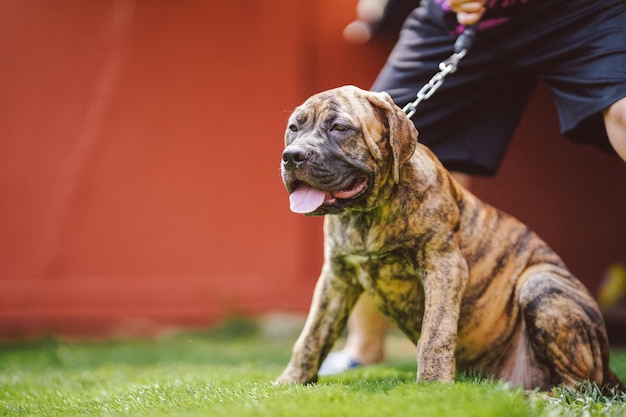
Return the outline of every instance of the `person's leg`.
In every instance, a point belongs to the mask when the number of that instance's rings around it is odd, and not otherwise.
[[[623,160],[626,161],[626,96],[612,105],[603,112],[605,125],[610,142],[614,149]]]
[[[363,366],[380,362],[384,359],[384,346],[386,333],[390,326],[388,321],[378,309],[370,298],[366,295],[362,295],[352,311],[348,321],[348,333],[345,345],[343,349],[344,353]]]
[[[529,56],[528,60],[521,59],[519,65],[533,65],[534,55],[539,55],[548,65],[538,67],[540,76],[552,90],[558,110],[562,133],[576,143],[590,144],[610,153],[615,152],[626,162],[626,45],[624,41],[626,34],[626,3],[613,0],[601,0],[612,6],[606,7],[599,2],[587,2],[588,12],[577,12],[571,16],[567,26],[557,27],[551,23],[547,24],[545,42]]]

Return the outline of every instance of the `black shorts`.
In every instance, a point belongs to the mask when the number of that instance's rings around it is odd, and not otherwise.
[[[412,119],[420,133],[419,140],[431,148],[449,169],[480,175],[492,175],[496,171],[524,108],[538,80],[544,80],[554,94],[560,118],[561,132],[576,142],[592,144],[608,152],[614,152],[608,140],[601,111],[626,96],[626,0],[531,0],[532,4],[502,24],[480,29],[471,50],[460,63],[457,72],[447,76],[443,84],[431,98],[419,104]],[[414,100],[416,92],[438,71],[438,64],[450,56],[456,35],[454,14],[433,10],[433,2],[425,3],[410,14],[403,27],[399,40],[371,90],[388,92],[400,107]]]

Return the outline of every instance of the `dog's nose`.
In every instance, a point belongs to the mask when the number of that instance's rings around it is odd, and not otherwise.
[[[299,147],[294,146],[290,146],[285,149],[283,153],[282,158],[284,165],[288,167],[294,167],[302,164],[309,158],[311,153]]]

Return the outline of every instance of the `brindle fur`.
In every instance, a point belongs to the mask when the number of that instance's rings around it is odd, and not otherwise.
[[[385,315],[417,345],[417,380],[453,381],[456,371],[471,370],[510,381],[513,385],[547,390],[558,384],[576,386],[586,378],[601,385],[622,385],[609,368],[609,347],[602,316],[594,299],[547,244],[518,220],[485,203],[460,186],[426,147],[417,143],[417,130],[386,94],[369,92],[348,86],[315,95],[294,111],[285,136],[286,149],[300,149],[307,159],[296,165],[283,162],[282,175],[289,192],[295,179],[327,191],[339,189],[357,175],[367,174],[369,181],[365,194],[310,213],[325,216],[325,258],[306,324],[293,349],[291,360],[277,382],[316,382],[318,368],[340,334],[357,299],[365,291]],[[339,132],[332,127],[336,124],[350,128]]]

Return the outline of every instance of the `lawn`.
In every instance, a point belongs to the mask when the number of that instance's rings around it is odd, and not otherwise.
[[[29,343],[0,345],[0,416],[234,416],[238,417],[255,416],[415,416],[459,417],[476,416],[585,416],[626,416],[626,396],[605,397],[592,390],[584,394],[561,390],[552,398],[544,394],[527,395],[498,382],[463,376],[454,384],[414,384],[415,364],[404,349],[390,349],[390,359],[384,364],[355,370],[340,376],[321,378],[319,383],[306,386],[273,386],[272,381],[281,371],[288,359],[293,337],[265,337],[253,326],[239,324],[207,333],[179,334],[154,340],[112,341],[102,343],[66,342],[50,339]],[[612,365],[622,379],[626,379],[626,350],[614,349]]]

